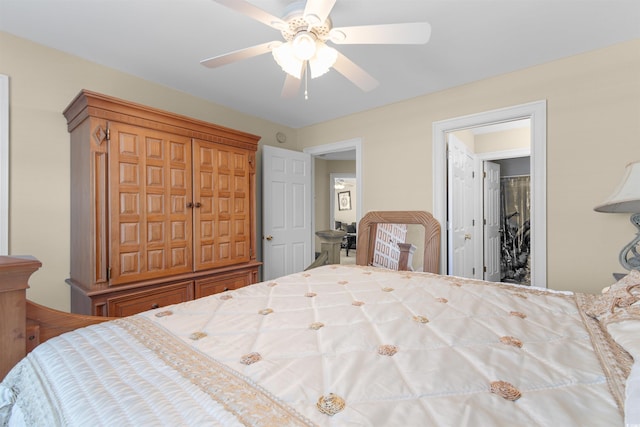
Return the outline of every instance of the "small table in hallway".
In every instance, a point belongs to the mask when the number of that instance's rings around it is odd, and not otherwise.
[[[351,249],[355,249],[356,247],[356,240],[357,234],[355,233],[345,233],[347,234],[343,237],[343,241],[341,246],[346,250],[346,256],[349,256],[349,250]]]

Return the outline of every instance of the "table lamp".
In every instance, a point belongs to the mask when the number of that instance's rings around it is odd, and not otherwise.
[[[638,246],[640,243],[640,161],[636,161],[628,164],[625,169],[625,173],[621,183],[611,196],[602,204],[593,209],[598,212],[615,213],[631,213],[630,222],[635,225],[638,230],[635,239],[625,246],[620,253],[619,260],[622,266],[628,270],[640,270],[640,255],[638,251]]]

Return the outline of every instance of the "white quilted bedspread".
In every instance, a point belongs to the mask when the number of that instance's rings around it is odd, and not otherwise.
[[[443,426],[623,426],[620,404],[593,345],[573,295],[418,273],[398,273],[369,267],[327,266],[264,283],[80,330],[43,343],[12,371],[2,385],[0,416],[13,408],[15,417],[36,425],[199,425],[208,425]],[[333,393],[345,403],[335,415],[327,415],[317,408],[318,399]],[[491,392],[491,382],[504,381],[513,387],[505,396]]]

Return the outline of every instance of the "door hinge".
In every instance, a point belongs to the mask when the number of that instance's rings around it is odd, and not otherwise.
[[[108,282],[111,278],[111,267],[107,267],[106,278]]]
[[[472,275],[475,275],[475,267],[473,267],[472,270]]]
[[[105,138],[108,143],[110,140],[110,131],[109,122],[107,122],[106,133]]]
[[[487,268],[485,265],[483,268],[483,272],[486,273],[487,272]]]
[[[486,178],[487,175],[486,172],[483,172],[483,178]]]
[[[475,226],[475,219],[472,219],[472,226]]]

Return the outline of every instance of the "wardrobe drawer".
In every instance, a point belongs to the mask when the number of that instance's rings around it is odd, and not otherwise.
[[[248,285],[252,283],[252,275],[250,271],[247,271],[238,273],[219,275],[195,281],[195,299],[229,290],[237,289]]]
[[[185,281],[148,290],[134,292],[127,294],[111,297],[107,299],[108,309],[108,316],[119,317],[125,317],[145,311],[186,301],[193,299],[193,281]]]

